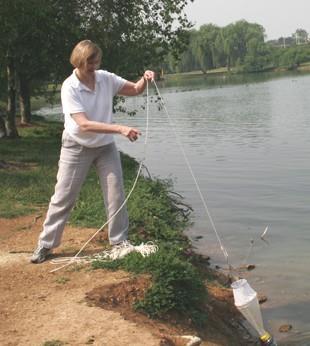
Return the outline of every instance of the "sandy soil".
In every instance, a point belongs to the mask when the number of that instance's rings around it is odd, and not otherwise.
[[[183,345],[173,335],[196,334],[189,327],[172,323],[153,321],[144,316],[133,311],[131,307],[132,302],[141,296],[151,282],[146,276],[136,277],[122,271],[113,272],[105,270],[91,270],[88,265],[75,265],[53,273],[49,272],[56,267],[48,261],[38,265],[31,264],[29,260],[41,229],[43,218],[41,214],[13,219],[0,219],[0,345],[43,346],[47,341],[58,340],[67,345],[87,345],[114,346],[131,345],[136,346]],[[204,340],[202,345],[248,345],[252,344],[238,323],[230,306],[231,300],[231,290],[221,290],[215,287],[210,287],[210,321],[201,336]],[[73,256],[95,230],[75,228],[67,226],[64,236],[62,246],[55,250],[53,257]],[[93,241],[86,250],[87,254],[102,250],[103,233],[98,238]]]

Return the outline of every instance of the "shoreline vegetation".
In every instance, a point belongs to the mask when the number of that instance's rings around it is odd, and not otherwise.
[[[210,23],[201,25],[199,29],[192,29],[187,32],[188,43],[182,53],[177,57],[170,53],[161,65],[161,68],[170,72],[183,72],[197,70],[205,72],[216,68],[225,67],[229,70],[236,70],[244,72],[256,72],[271,71],[275,69],[288,69],[293,70],[297,68],[302,64],[310,61],[310,53],[309,36],[306,30],[302,29],[298,29],[289,37],[281,37],[275,40],[266,40],[265,29],[262,25],[242,19],[222,27]]]
[[[228,67],[224,67],[207,70],[205,73],[201,70],[194,70],[189,72],[169,73],[164,74],[163,70],[159,78],[162,80],[166,80],[171,81],[179,78],[194,77],[206,77],[210,76],[233,75],[241,75],[260,74],[266,72],[272,73],[285,72],[289,72],[293,71],[298,72],[310,72],[310,62],[306,62],[308,63],[303,63],[293,69],[286,67],[280,67],[254,72],[247,72],[240,70],[237,68],[231,68],[229,72]]]
[[[129,238],[134,244],[153,240],[159,247],[159,252],[146,258],[133,252],[123,259],[110,262],[95,261],[89,274],[98,270],[127,271],[135,283],[124,287],[116,287],[113,298],[116,302],[126,290],[126,302],[133,314],[176,327],[180,331],[201,337],[203,341],[217,340],[219,345],[226,345],[229,339],[229,345],[249,345],[254,344],[253,338],[243,325],[242,318],[233,306],[233,300],[228,278],[209,267],[209,258],[196,254],[189,240],[183,232],[190,224],[190,215],[191,209],[181,197],[173,189],[171,181],[151,178],[149,174],[145,174],[139,178],[136,189],[128,203],[130,222]],[[59,122],[51,122],[35,115],[32,125],[18,127],[22,138],[2,140],[0,144],[0,178],[1,182],[0,219],[17,219],[21,217],[38,213],[44,214],[54,187],[63,124]],[[92,169],[69,220],[69,227],[86,227],[99,228],[104,221],[103,215],[103,204],[96,175]],[[129,191],[137,172],[138,163],[134,159],[122,154],[125,189]],[[95,294],[87,294],[92,303],[105,309],[113,309],[117,304],[102,304],[103,297],[107,295],[107,290],[98,293],[98,289]],[[102,235],[98,243],[102,249],[109,248],[106,238]],[[178,345],[168,338],[162,345]]]

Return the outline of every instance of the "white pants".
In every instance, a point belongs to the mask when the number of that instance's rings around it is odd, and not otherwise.
[[[55,187],[55,192],[51,199],[45,222],[39,238],[39,245],[48,248],[54,248],[59,246],[65,225],[69,217],[70,212],[73,207],[82,185],[92,164],[94,164],[98,173],[108,219],[113,216],[125,199],[123,184],[122,170],[119,153],[114,143],[96,148],[88,148],[80,145],[76,142],[64,131],[62,139],[62,145],[59,163],[59,168],[57,176],[57,183]],[[128,217],[126,205],[121,210],[111,221],[109,225],[109,238],[110,244],[116,244],[127,239],[128,231]]]

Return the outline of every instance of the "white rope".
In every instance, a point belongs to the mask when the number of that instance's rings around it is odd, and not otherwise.
[[[164,109],[168,118],[170,126],[172,129],[176,138],[176,140],[179,146],[191,175],[193,179],[200,197],[204,207],[207,215],[210,221],[212,227],[224,256],[227,263],[229,266],[228,254],[226,249],[223,244],[215,225],[215,224],[211,215],[208,208],[207,203],[202,193],[199,185],[195,175],[193,171],[187,156],[185,150],[179,137],[175,129],[175,127],[171,117],[167,109],[164,101],[162,96],[161,95],[157,85],[155,81],[154,80],[154,84],[159,97],[162,103]]]
[[[147,244],[142,243],[139,245],[135,246],[129,242],[127,241],[126,241],[119,245],[113,246],[112,250],[107,250],[97,254],[92,257],[91,261],[102,260],[113,260],[120,259],[124,257],[128,254],[132,252],[136,252],[141,254],[144,258],[158,251],[158,246],[152,242],[151,241],[146,243]]]
[[[49,262],[56,265],[65,264],[49,272],[52,273],[64,268],[74,263],[81,262],[87,262],[92,260],[89,256],[79,257],[80,254],[86,247],[95,237],[98,233],[102,231],[105,227],[107,225],[115,218],[120,211],[126,204],[129,199],[135,188],[142,170],[143,164],[145,160],[146,156],[146,148],[148,139],[149,123],[149,101],[148,84],[147,80],[146,93],[146,124],[144,146],[144,157],[140,161],[140,162],[137,174],[132,187],[124,201],[114,214],[91,236],[76,254],[75,256],[71,257],[64,257],[55,259]],[[141,253],[142,255],[146,253],[151,253],[156,252],[152,244],[145,244],[141,243],[147,248],[143,250],[143,246],[139,248],[142,252]]]
[[[111,250],[106,250],[98,253],[91,256],[69,257],[64,257],[56,259],[51,261],[51,263],[56,264],[65,264],[64,266],[55,269],[50,272],[54,272],[70,264],[75,263],[90,263],[96,261],[112,261],[117,259],[121,259],[130,253],[135,252],[140,253],[144,258],[152,254],[157,252],[159,248],[157,245],[150,241],[146,243],[142,243],[136,246],[132,244],[128,241],[123,241],[121,244],[113,246]]]

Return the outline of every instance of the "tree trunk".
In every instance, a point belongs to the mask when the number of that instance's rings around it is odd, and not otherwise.
[[[229,73],[231,70],[230,60],[230,56],[228,54],[227,59],[227,69]]]
[[[30,124],[31,122],[31,112],[30,91],[30,84],[23,74],[19,74],[19,83],[20,89],[19,98],[20,112],[21,120],[21,124]]]
[[[4,118],[1,113],[0,116],[0,138],[6,137],[6,130]]]
[[[7,113],[5,119],[5,124],[7,136],[11,138],[15,138],[18,137],[18,134],[16,126],[16,92],[15,73],[15,69],[14,58],[10,56],[8,56],[7,70],[8,88],[8,92]]]

